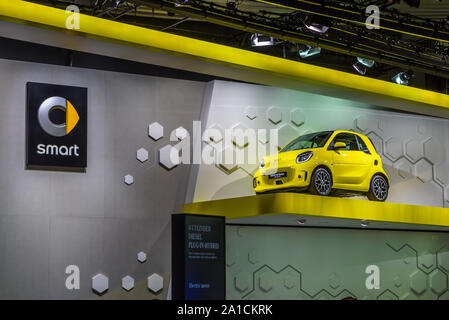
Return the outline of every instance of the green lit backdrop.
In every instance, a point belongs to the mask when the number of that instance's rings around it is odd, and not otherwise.
[[[227,280],[227,299],[340,299],[350,296],[360,299],[449,299],[448,283],[449,263],[449,234],[442,232],[430,232],[313,228],[245,226],[236,226],[228,225],[226,230],[227,252],[226,276]],[[380,289],[366,289],[365,281],[369,275],[364,272],[369,265],[379,266],[380,276]]]

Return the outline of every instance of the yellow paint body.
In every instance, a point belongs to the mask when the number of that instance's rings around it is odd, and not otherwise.
[[[369,192],[372,177],[376,174],[384,175],[388,181],[388,177],[382,166],[382,162],[369,138],[362,134],[350,131],[337,130],[332,133],[322,148],[313,148],[282,152],[275,155],[270,155],[264,158],[264,167],[259,169],[254,176],[254,190],[257,194],[271,191],[297,188],[304,189],[309,187],[314,170],[319,167],[325,167],[330,171],[332,178],[332,188],[337,189],[361,192]],[[360,139],[362,139],[368,149],[368,152],[360,150],[336,150],[329,146],[339,133],[348,133],[356,135]],[[301,163],[296,163],[297,155],[312,151],[313,155],[308,161]],[[286,172],[286,177],[278,178],[270,178],[271,174]]]

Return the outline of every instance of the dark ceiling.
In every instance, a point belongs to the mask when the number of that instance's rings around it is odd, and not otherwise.
[[[280,0],[276,1],[228,0],[203,1],[199,0],[139,0],[131,1],[109,0],[32,0],[35,2],[55,7],[64,8],[71,4],[78,5],[82,13],[154,29],[254,51],[345,71],[358,73],[353,67],[357,56],[376,61],[373,67],[366,69],[366,76],[387,80],[400,71],[412,70],[419,81],[409,81],[412,86],[423,87],[446,93],[449,74],[449,0],[397,1],[380,1]],[[366,7],[375,4],[380,10],[380,29],[368,29],[364,23],[367,16],[365,12]],[[274,45],[266,47],[252,47],[250,39],[255,32],[275,38]],[[321,47],[321,53],[304,59],[299,58],[298,51],[306,45]],[[308,20],[317,21],[322,24],[327,23],[330,29],[323,33],[317,33],[306,27]]]

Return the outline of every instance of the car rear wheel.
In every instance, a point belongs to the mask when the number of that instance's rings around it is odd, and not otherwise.
[[[367,196],[369,200],[376,201],[385,201],[388,195],[388,188],[389,190],[388,182],[385,177],[379,174],[375,174],[377,175],[374,175],[371,181],[370,189],[368,192]]]
[[[310,192],[313,194],[325,196],[329,195],[331,191],[332,183],[332,177],[329,171],[325,168],[317,168],[312,175],[311,179],[310,188]]]

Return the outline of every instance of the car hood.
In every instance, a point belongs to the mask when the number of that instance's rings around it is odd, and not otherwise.
[[[296,163],[296,159],[299,154],[310,151],[311,151],[315,150],[311,148],[308,149],[294,150],[293,151],[283,152],[277,154],[265,156],[264,158],[265,168],[267,169],[274,166],[291,165],[295,163]]]

